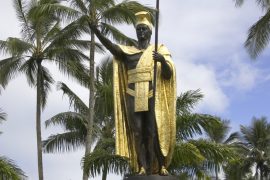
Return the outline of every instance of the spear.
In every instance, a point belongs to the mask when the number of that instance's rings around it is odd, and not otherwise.
[[[159,19],[159,0],[156,0],[156,14],[155,14],[156,16],[155,21],[156,19],[155,26],[155,52],[159,51],[158,50],[158,35]],[[154,83],[153,90],[153,97],[155,101],[156,92],[156,88],[157,72],[157,61],[154,61],[154,74],[153,85]],[[155,106],[155,103],[154,104]]]

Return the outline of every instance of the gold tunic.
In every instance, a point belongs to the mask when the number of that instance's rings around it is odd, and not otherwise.
[[[150,90],[149,92],[149,81],[153,81],[153,65],[152,52],[155,46],[151,45],[144,51],[140,50],[132,46],[119,46],[126,54],[133,54],[143,52],[143,53],[137,65],[136,69],[127,71],[125,68],[124,63],[116,59],[113,61],[114,69],[113,77],[114,81],[114,109],[116,133],[116,154],[129,158],[131,164],[135,169],[137,166],[137,159],[135,151],[133,134],[131,133],[128,119],[126,101],[126,93],[132,93],[135,98],[135,112],[148,110],[148,100],[152,95]],[[161,66],[159,61],[157,65],[157,76],[155,102],[155,110],[157,129],[160,147],[161,151],[165,158],[166,167],[169,165],[172,155],[175,143],[176,123],[175,125],[176,101],[176,81],[175,68],[168,50],[164,45],[159,45],[158,52],[164,56],[172,71],[172,77],[168,80],[161,77]],[[130,88],[127,88],[128,83],[135,83],[135,88],[134,92],[130,92]]]

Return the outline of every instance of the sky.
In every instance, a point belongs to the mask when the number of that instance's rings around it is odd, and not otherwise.
[[[249,125],[253,117],[270,117],[269,105],[270,95],[270,60],[269,46],[255,61],[250,58],[243,46],[249,27],[264,14],[254,1],[249,1],[240,8],[235,8],[233,1],[223,0],[188,0],[160,0],[160,18],[159,41],[168,47],[172,55],[177,71],[177,94],[190,90],[200,89],[205,98],[196,107],[195,112],[212,114],[231,121],[231,131],[238,131],[240,125]],[[10,82],[6,89],[0,94],[0,107],[8,114],[7,121],[0,125],[0,129],[3,133],[0,137],[0,155],[9,157],[15,161],[17,165],[23,169],[30,180],[38,180],[37,169],[35,122],[35,89],[29,87],[24,76],[19,76]],[[82,175],[80,164],[84,149],[78,151],[62,154],[43,154],[45,180],[74,180],[81,179]],[[0,0],[0,39],[5,41],[7,37],[20,37],[20,26],[10,0]],[[48,98],[47,106],[42,114],[42,122],[48,119],[57,113],[71,110],[67,99],[54,86]],[[88,97],[88,91],[57,72],[57,67],[45,64],[53,74],[56,81],[62,81],[66,83],[87,103]],[[42,138],[46,139],[50,134],[60,132],[61,128],[53,128],[45,129],[43,123],[42,128]],[[133,26],[120,26],[121,30],[135,39],[135,32]],[[156,2],[139,0],[141,3],[154,6]],[[120,180],[120,176],[110,175],[110,179]],[[99,55],[96,62],[98,63],[103,56]],[[101,180],[97,176],[94,180]],[[0,59],[5,58],[0,54]]]

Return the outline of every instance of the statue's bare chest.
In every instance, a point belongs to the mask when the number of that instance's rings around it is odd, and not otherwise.
[[[126,58],[125,63],[128,70],[135,69],[137,65],[139,60],[141,57],[142,53],[136,53],[138,54],[127,55]]]

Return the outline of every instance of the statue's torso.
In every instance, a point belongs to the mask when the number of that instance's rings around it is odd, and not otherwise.
[[[126,54],[126,57],[124,61],[125,65],[128,71],[129,70],[136,69],[136,67],[142,55],[142,52],[134,54]],[[134,83],[130,83],[129,85],[128,83],[128,87],[133,90],[135,89],[135,85]],[[149,90],[153,89],[152,88],[152,81],[150,81],[149,84]]]

